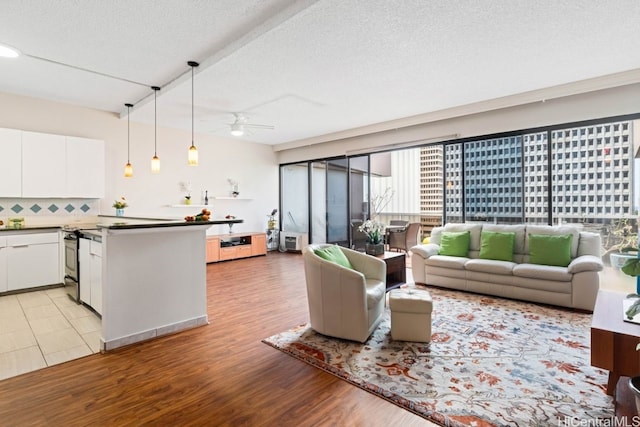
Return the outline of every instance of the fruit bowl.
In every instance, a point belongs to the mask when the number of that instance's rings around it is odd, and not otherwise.
[[[191,216],[189,215],[184,218],[186,222],[194,222],[209,221],[211,213],[210,211],[203,207],[202,211],[195,215]]]

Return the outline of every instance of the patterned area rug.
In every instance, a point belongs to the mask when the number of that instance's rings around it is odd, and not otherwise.
[[[429,344],[395,341],[391,340],[389,310],[379,326],[365,344],[323,336],[306,325],[266,338],[263,342],[443,426],[546,426],[573,425],[576,421],[599,422],[613,419],[614,405],[611,397],[606,395],[607,372],[590,366],[590,331],[591,315],[527,303],[448,290],[429,288],[433,299],[432,340]]]

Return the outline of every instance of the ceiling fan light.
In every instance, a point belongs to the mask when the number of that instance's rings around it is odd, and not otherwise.
[[[236,136],[242,136],[244,133],[244,128],[241,124],[235,123],[231,125],[231,135]]]
[[[128,178],[132,177],[133,175],[133,170],[132,166],[130,162],[128,162],[125,166],[124,172],[124,176]]]
[[[194,144],[190,146],[188,153],[188,164],[192,166],[197,166],[198,164],[198,153],[197,149]]]
[[[20,56],[21,52],[17,49],[7,45],[0,44],[0,57],[9,58],[15,58],[19,56]]]

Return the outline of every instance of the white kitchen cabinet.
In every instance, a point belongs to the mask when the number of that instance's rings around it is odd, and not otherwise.
[[[90,306],[98,313],[102,315],[102,246],[101,242],[91,239],[81,238],[79,251],[80,273],[80,300],[84,303]]]
[[[20,130],[0,128],[0,197],[21,197],[22,193],[22,162],[21,143],[22,133]]]
[[[105,173],[104,150],[104,142],[100,140],[76,137],[66,137],[66,197],[91,198],[103,198],[105,191]]]
[[[49,233],[18,234],[6,236],[6,254],[7,290],[15,290],[60,283],[60,244],[58,231]]]
[[[79,251],[78,255],[79,267],[79,295],[80,301],[88,305],[91,305],[91,262],[90,248],[91,240],[84,238],[79,238]]]
[[[102,314],[102,244],[92,239],[90,252],[91,256],[91,307],[100,314]]]
[[[5,292],[8,290],[7,275],[7,256],[6,237],[0,236],[0,292]]]
[[[40,198],[63,197],[66,193],[66,136],[58,135],[22,131],[22,197]]]

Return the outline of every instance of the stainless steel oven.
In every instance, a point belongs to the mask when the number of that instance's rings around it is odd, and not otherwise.
[[[64,283],[67,294],[80,305],[79,284],[79,264],[78,259],[79,239],[79,233],[76,231],[67,231],[64,236],[65,260],[65,270]]]

